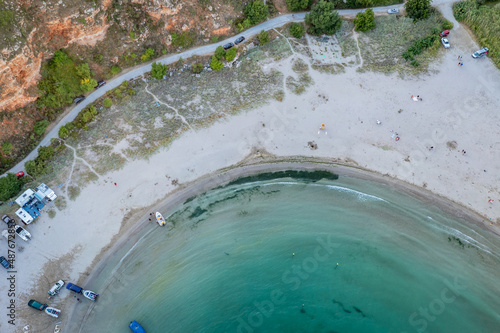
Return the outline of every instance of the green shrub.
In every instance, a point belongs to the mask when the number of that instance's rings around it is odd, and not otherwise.
[[[439,40],[438,35],[436,34],[432,34],[417,40],[402,54],[402,56],[406,61],[413,60],[414,56],[418,55],[418,54],[422,53],[423,50],[430,47]]]
[[[355,30],[358,31],[365,32],[375,28],[375,19],[373,10],[370,7],[363,12],[358,13],[353,21],[353,22],[355,26]]]
[[[153,62],[152,64],[152,68],[151,73],[152,77],[156,79],[162,79],[167,72],[168,68],[168,66],[164,64]]]
[[[2,149],[2,153],[5,155],[9,155],[11,153],[13,146],[10,142],[5,142],[4,144],[3,142]]]
[[[414,21],[427,19],[430,15],[431,8],[431,4],[432,0],[408,0],[405,4],[405,9],[408,17],[412,18]]]
[[[25,169],[28,174],[35,178],[46,173],[50,172],[52,169],[48,166],[48,162],[52,157],[55,153],[55,149],[51,146],[46,147],[38,147],[38,157],[33,160],[27,161],[25,164]]]
[[[305,32],[305,27],[300,23],[292,23],[289,30],[290,34],[296,38],[300,39],[304,34]]]
[[[418,67],[419,66],[419,62],[416,60],[412,60],[410,64],[415,67]]]
[[[173,33],[171,34],[172,38],[172,46],[177,47],[175,48],[180,47],[187,48],[194,44],[195,40],[195,36],[193,33],[186,31],[179,33]]]
[[[135,32],[134,31],[130,31],[129,36],[130,34],[130,39],[133,40],[135,40],[136,36]]]
[[[61,126],[59,130],[58,135],[61,139],[63,139],[69,136],[70,131],[68,129],[64,124],[63,126]]]
[[[268,8],[266,4],[264,4],[264,2],[260,0],[256,0],[256,1],[251,2],[246,5],[244,11],[245,16],[249,19],[250,23],[254,25],[266,20],[269,14]]]
[[[450,21],[446,19],[444,19],[442,23],[442,30],[451,30],[454,26],[454,24]]]
[[[7,173],[7,175],[3,177],[0,177],[0,201],[5,201],[13,197],[21,191],[23,184],[23,182],[17,178],[17,176],[13,173]]]
[[[226,52],[225,57],[226,61],[230,62],[233,61],[237,54],[237,49],[238,48],[234,47],[232,48]]]
[[[225,56],[226,52],[223,47],[224,46],[218,46],[215,51],[215,57],[219,60],[223,58]]]
[[[111,67],[110,71],[112,75],[115,75],[122,71],[122,69],[118,66],[115,65]]]
[[[342,21],[338,13],[335,9],[335,3],[331,2],[327,2],[323,0],[321,0],[313,5],[310,13],[306,14],[305,19],[306,24],[310,25],[308,32],[314,35],[319,35],[324,34],[331,35],[341,28]]]
[[[203,64],[199,63],[197,63],[192,66],[192,71],[194,74],[198,74],[202,72],[203,70]]]
[[[236,26],[239,32],[243,31],[243,30],[247,29],[252,25],[250,19],[246,18],[248,19],[244,19],[241,23],[237,23]]]
[[[221,70],[223,68],[223,64],[217,59],[215,55],[213,57],[212,55],[210,66],[212,70],[217,71]]]
[[[286,2],[287,6],[290,11],[300,11],[308,9],[311,5],[312,4],[312,0],[286,0]]]
[[[258,38],[258,39],[261,45],[263,45],[267,44],[270,40],[269,33],[266,31],[263,30],[259,33]]]
[[[106,98],[103,102],[104,107],[108,108],[112,106],[112,100],[110,98]]]
[[[155,51],[153,49],[149,48],[141,55],[141,60],[142,62],[146,62],[150,60],[154,57],[155,53]]]
[[[41,120],[43,121],[38,121],[34,126],[34,130],[35,134],[40,135],[38,136],[43,135],[46,129],[50,124],[51,123],[47,120]]]

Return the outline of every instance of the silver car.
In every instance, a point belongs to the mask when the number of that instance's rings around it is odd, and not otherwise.
[[[393,9],[388,9],[387,12],[389,14],[394,14],[399,13],[399,9],[395,8]]]
[[[450,44],[448,40],[448,39],[443,37],[442,39],[441,37],[441,42],[446,49],[450,48]]]

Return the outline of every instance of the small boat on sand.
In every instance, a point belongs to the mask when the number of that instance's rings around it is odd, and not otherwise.
[[[61,310],[52,307],[48,307],[46,308],[45,309],[45,313],[53,317],[58,318],[59,313],[60,315]]]
[[[156,213],[156,217],[157,221],[160,226],[164,226],[166,223],[165,219],[164,218],[161,213],[157,212]]]
[[[134,320],[129,324],[129,328],[135,333],[146,333],[146,332],[142,326],[136,321]]]
[[[83,296],[93,301],[96,301],[99,294],[96,293],[92,291],[88,290],[83,290]]]

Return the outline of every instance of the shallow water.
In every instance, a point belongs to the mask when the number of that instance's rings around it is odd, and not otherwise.
[[[88,313],[82,332],[129,332],[128,323],[136,319],[149,332],[453,332],[496,332],[500,326],[498,277],[500,273],[500,239],[388,186],[351,178],[342,177],[337,180],[315,182],[288,178],[259,180],[212,190],[180,206],[169,218],[176,226],[171,230],[155,226],[130,250],[133,244],[118,253],[90,288],[101,293],[100,298]]]

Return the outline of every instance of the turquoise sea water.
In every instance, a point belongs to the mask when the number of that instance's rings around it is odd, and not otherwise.
[[[136,244],[119,252],[90,288],[102,294],[94,307],[88,310],[81,332],[129,332],[128,323],[136,319],[149,332],[439,332],[498,332],[500,325],[499,309],[500,241],[497,237],[387,186],[351,178],[341,177],[337,180],[314,182],[289,178],[270,179],[218,188],[192,199],[183,205],[169,218],[176,226],[171,230],[154,226]],[[77,317],[73,324],[82,323]],[[69,331],[78,332],[76,326]]]

